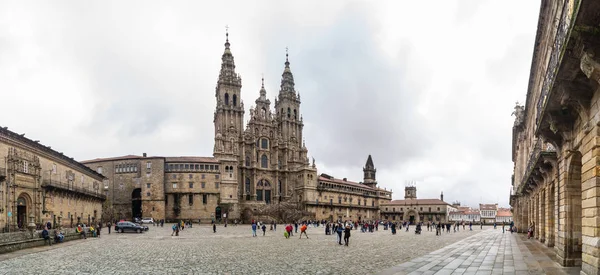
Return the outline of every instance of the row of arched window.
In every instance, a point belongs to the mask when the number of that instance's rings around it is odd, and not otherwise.
[[[232,99],[232,106],[237,106],[237,95],[235,94],[233,94]],[[225,105],[229,105],[229,94],[227,93],[225,93]]]

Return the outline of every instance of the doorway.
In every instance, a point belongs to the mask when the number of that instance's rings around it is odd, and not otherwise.
[[[221,207],[219,206],[217,206],[215,210],[215,217],[217,220],[221,220],[222,213],[221,211]]]
[[[141,188],[137,188],[133,190],[132,195],[132,218],[142,218],[142,207],[141,192]]]
[[[409,224],[413,224],[415,220],[415,216],[414,215],[410,215],[409,218]]]
[[[18,205],[17,208],[17,224],[18,228],[22,229],[26,227],[27,223],[27,210],[25,205]]]

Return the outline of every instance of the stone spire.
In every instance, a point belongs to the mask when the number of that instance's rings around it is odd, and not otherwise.
[[[218,84],[223,84],[235,86],[241,86],[241,79],[239,75],[235,71],[235,67],[234,58],[231,52],[230,48],[230,44],[228,38],[228,30],[226,34],[225,50],[222,56],[222,63],[218,81]]]
[[[284,71],[282,75],[282,77],[280,89],[280,93],[286,92],[295,93],[294,86],[294,80],[293,75],[290,68],[289,56],[287,46],[286,49],[286,59]]]
[[[367,186],[375,187],[377,183],[376,180],[376,169],[375,169],[371,155],[369,155],[364,168],[363,167],[364,177],[364,184],[369,185]]]
[[[264,77],[262,77],[261,82],[260,96],[261,100],[266,100],[266,90],[264,86]]]

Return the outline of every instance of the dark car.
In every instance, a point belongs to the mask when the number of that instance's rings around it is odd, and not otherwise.
[[[122,222],[118,222],[115,226],[115,231],[122,233],[127,232],[125,231],[141,233],[148,230],[148,226],[144,226],[131,222],[126,221]]]

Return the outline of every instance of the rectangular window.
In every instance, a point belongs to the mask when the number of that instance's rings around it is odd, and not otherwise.
[[[176,189],[177,187],[177,183],[173,183],[173,189]]]
[[[376,201],[372,201],[372,207],[374,207],[374,202]]]
[[[152,162],[146,162],[146,169],[151,169],[152,167]]]
[[[217,182],[215,182],[215,188],[218,189],[219,187],[219,183]]]
[[[149,183],[146,184],[147,188],[150,188],[151,184]]]
[[[191,174],[189,174],[189,179],[193,179],[193,175]]]
[[[199,166],[197,163],[195,166],[195,170],[199,170]]]
[[[185,164],[185,169],[188,170],[189,168],[189,164]]]
[[[200,170],[204,170],[205,169],[204,165],[200,165]]]
[[[170,164],[169,163],[168,168],[169,171],[173,170],[173,166],[174,165]]]
[[[150,196],[150,192],[147,192],[146,195],[149,196]]]
[[[193,182],[189,182],[189,188],[193,188]]]
[[[257,195],[257,201],[262,201],[263,199],[263,190],[258,190],[256,191]]]
[[[205,182],[202,182],[201,184],[201,188],[204,189],[205,187]]]
[[[201,179],[205,179],[205,174],[202,174],[201,177]]]
[[[364,202],[363,206],[366,206],[367,200],[364,200]]]
[[[202,201],[203,199],[203,204],[207,204],[207,194],[203,194]]]
[[[215,170],[219,170],[219,165],[215,165]]]
[[[266,138],[262,138],[264,139],[261,139],[261,148],[264,149],[268,149],[268,140]]]
[[[193,205],[193,195],[191,194],[188,195],[189,205]]]
[[[215,177],[215,179],[219,179],[219,174],[216,174]]]

